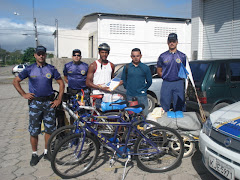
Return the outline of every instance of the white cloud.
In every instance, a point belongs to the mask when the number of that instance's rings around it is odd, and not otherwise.
[[[0,18],[0,42],[1,48],[6,49],[9,51],[17,50],[22,49],[20,50],[24,50],[29,47],[35,47],[35,33],[34,29],[33,24],[32,22],[27,22],[22,24],[14,22],[13,23],[10,19],[4,18]],[[38,32],[38,36],[39,44],[44,45],[47,49],[52,51],[53,49],[53,37],[52,35],[55,30],[55,27],[51,26],[47,26],[39,25],[38,27],[37,25]]]

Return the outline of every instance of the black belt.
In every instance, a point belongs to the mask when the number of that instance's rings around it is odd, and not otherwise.
[[[81,89],[79,90],[74,89],[67,87],[67,92],[71,94],[75,94],[74,95],[82,91],[81,90]],[[88,89],[87,87],[83,88],[82,87],[83,90]]]
[[[36,97],[32,100],[41,101],[53,101],[55,96],[54,94],[53,94],[49,96],[40,97]]]

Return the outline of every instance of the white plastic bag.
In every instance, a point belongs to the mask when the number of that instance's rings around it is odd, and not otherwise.
[[[103,102],[112,102],[116,101],[120,99],[123,99],[123,96],[119,94],[117,94],[105,93],[102,99]]]

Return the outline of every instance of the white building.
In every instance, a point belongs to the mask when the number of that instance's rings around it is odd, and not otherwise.
[[[55,38],[54,39],[54,53],[55,57],[64,58],[71,58],[72,56],[72,51],[75,49],[81,49],[82,55],[84,57],[88,57],[88,45],[87,47],[88,41],[88,36],[89,32],[88,31],[70,30],[58,30],[58,37],[56,31],[54,33]]]
[[[131,62],[130,55],[132,48],[140,48],[143,56],[142,62],[148,62],[157,61],[157,59],[160,54],[168,49],[167,40],[168,35],[173,32],[178,34],[178,41],[179,39],[178,49],[186,54],[191,60],[191,20],[182,18],[173,18],[150,16],[129,15],[102,13],[93,13],[83,17],[77,27],[78,30],[71,31],[69,34],[74,33],[77,39],[62,39],[63,35],[59,31],[58,44],[59,57],[69,57],[73,48],[70,45],[73,40],[83,54],[83,58],[98,58],[98,52],[97,48],[99,44],[104,42],[109,44],[111,48],[110,54],[108,58],[111,61],[116,64]],[[66,52],[64,53],[60,55],[60,52]],[[82,39],[78,38],[79,35]]]
[[[240,58],[240,0],[192,0],[192,59],[202,59],[235,58]]]

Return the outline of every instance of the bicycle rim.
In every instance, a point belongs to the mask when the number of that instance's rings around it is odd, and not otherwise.
[[[170,128],[164,127],[154,127],[144,132],[146,138],[142,137],[139,137],[136,142],[134,149],[134,152],[137,154],[136,159],[138,166],[143,170],[150,172],[164,172],[172,169],[176,167],[180,162],[183,156],[184,151],[182,138],[181,137],[176,131]],[[175,143],[177,143],[180,148],[179,153],[177,154],[172,153],[173,150],[171,146]],[[153,142],[156,145],[152,145]],[[148,140],[145,139],[148,138]]]
[[[50,160],[52,158],[52,154],[54,150],[57,146],[59,143],[60,142],[65,138],[73,134],[76,127],[77,126],[71,125],[67,126],[65,126],[58,129],[52,133],[48,141],[47,147],[48,151],[48,156]]]
[[[92,136],[88,135],[86,137],[83,142],[82,134],[74,134],[64,139],[58,146],[55,150],[52,157],[51,165],[54,172],[61,177],[66,179],[70,178],[74,178],[79,176],[87,172],[88,169],[92,166],[96,159],[98,154],[99,154],[99,147],[98,143]],[[82,151],[80,154],[80,150],[83,143],[83,146]]]

